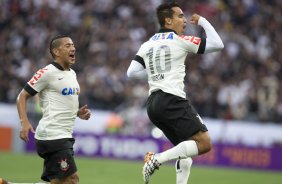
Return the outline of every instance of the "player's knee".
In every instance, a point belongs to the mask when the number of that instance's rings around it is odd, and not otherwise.
[[[212,145],[211,140],[208,134],[206,133],[204,134],[202,134],[198,143],[199,154],[203,154],[208,152],[212,149]]]
[[[208,152],[212,149],[212,145],[210,137],[208,135],[206,136],[205,136],[204,140],[203,153],[207,153]]]
[[[205,153],[209,152],[212,148],[212,144],[210,138],[209,139],[205,141],[205,147],[204,145],[203,153]]]

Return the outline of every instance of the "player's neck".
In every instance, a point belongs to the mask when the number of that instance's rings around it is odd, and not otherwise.
[[[69,63],[63,62],[59,60],[55,60],[54,62],[55,62],[59,65],[60,65],[62,70],[67,71],[71,70],[70,69],[70,65],[71,66]]]

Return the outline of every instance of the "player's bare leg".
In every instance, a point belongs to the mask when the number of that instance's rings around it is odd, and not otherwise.
[[[208,132],[204,132],[200,131],[198,133],[191,137],[193,138],[191,138],[193,141],[194,139],[197,144],[198,149],[198,153],[199,155],[209,152],[211,150],[212,146],[211,140],[209,135]]]
[[[77,173],[74,173],[74,174],[66,178],[62,179],[53,179],[51,180],[51,184],[78,184],[79,182],[79,178]]]

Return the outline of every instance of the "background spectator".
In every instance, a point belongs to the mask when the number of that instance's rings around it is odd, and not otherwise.
[[[126,70],[140,45],[144,41],[158,29],[156,21],[152,21],[151,17],[155,17],[155,9],[163,0],[137,0],[131,1],[121,0],[2,0],[0,3],[0,69],[0,102],[9,103],[15,103],[17,95],[36,68],[42,67],[51,62],[51,56],[46,48],[52,37],[57,34],[69,34],[76,43],[78,64],[73,67],[77,72],[82,92],[81,96],[82,104],[87,103],[92,108],[116,111],[124,113],[128,108],[144,106],[147,95],[147,81],[133,81],[127,81]],[[188,57],[189,66],[187,84],[187,91],[199,113],[204,117],[272,122],[282,123],[282,89],[281,85],[282,71],[282,12],[282,1],[276,0],[203,0],[199,1],[193,0],[178,0],[186,15],[192,15],[195,11],[209,19],[223,39],[225,48],[222,52],[200,56],[196,55]],[[199,36],[205,34],[202,30],[195,27],[187,27],[187,34],[193,34]]]

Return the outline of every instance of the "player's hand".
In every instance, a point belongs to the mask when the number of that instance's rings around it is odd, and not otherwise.
[[[198,22],[200,18],[200,15],[197,14],[193,14],[190,18],[190,24],[194,25],[198,25]]]
[[[87,105],[85,105],[79,109],[77,115],[80,119],[87,120],[90,118],[91,114],[90,108],[89,110]]]
[[[27,142],[29,141],[29,137],[28,136],[30,130],[32,133],[36,133],[35,132],[31,124],[29,123],[31,122],[22,122],[22,125],[20,131],[20,137],[23,141]]]

